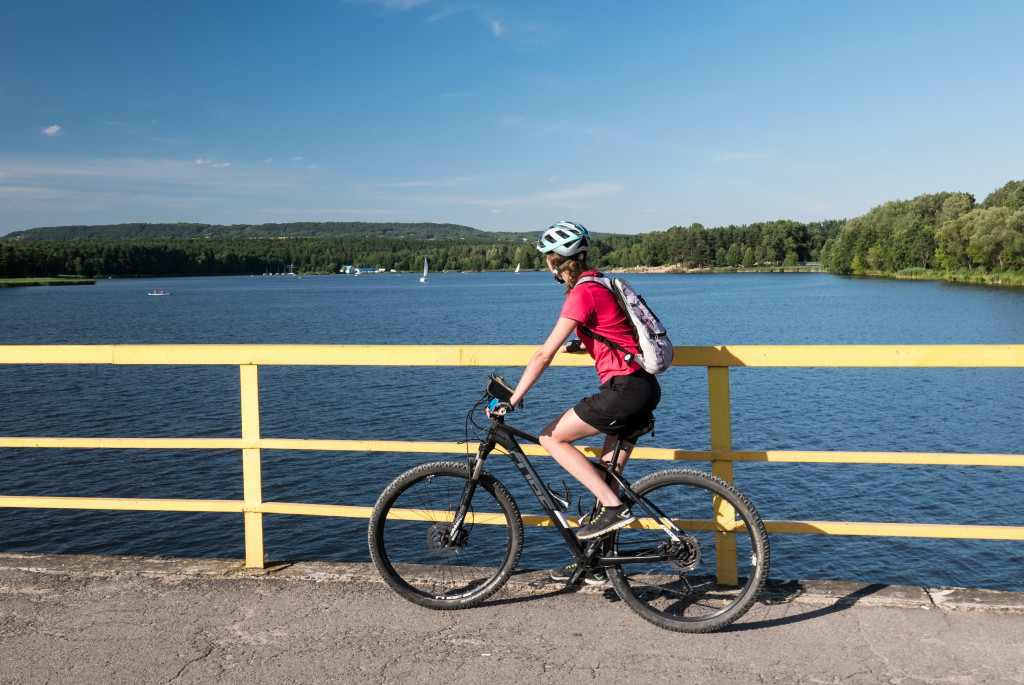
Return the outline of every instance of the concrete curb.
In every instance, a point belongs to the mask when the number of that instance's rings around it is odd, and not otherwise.
[[[186,578],[276,580],[291,581],[383,583],[373,564],[368,563],[320,562],[268,562],[263,570],[246,569],[242,560],[226,559],[109,556],[89,555],[51,555],[24,553],[0,553],[0,569],[39,573],[100,576],[145,575]],[[1024,593],[983,589],[957,588],[927,588],[916,586],[870,584],[842,581],[798,580],[786,581],[768,581],[763,600],[769,604],[794,603],[822,606],[842,605],[953,610],[977,610],[1024,613]],[[560,592],[565,584],[549,579],[546,571],[520,571],[515,572],[503,591],[515,595],[525,595]],[[608,586],[584,586],[576,592],[604,593]]]

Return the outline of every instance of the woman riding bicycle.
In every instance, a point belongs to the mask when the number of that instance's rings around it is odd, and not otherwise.
[[[604,477],[572,443],[600,433],[606,433],[601,460],[609,465],[618,436],[624,438],[617,466],[621,471],[637,439],[649,426],[661,394],[657,379],[634,360],[625,361],[626,353],[640,353],[630,322],[611,291],[599,283],[579,280],[584,276],[601,277],[601,273],[588,267],[586,260],[591,241],[589,233],[581,224],[563,221],[551,226],[541,237],[537,244],[557,282],[566,284],[566,298],[555,326],[543,346],[533,354],[510,400],[515,407],[546,370],[561,347],[575,330],[583,345],[593,358],[601,383],[598,393],[582,400],[546,426],[540,434],[540,443],[556,461],[596,497],[599,506],[590,521],[576,532],[580,540],[595,538],[627,525],[636,519]],[[593,332],[625,348],[625,353],[597,341],[587,333]]]

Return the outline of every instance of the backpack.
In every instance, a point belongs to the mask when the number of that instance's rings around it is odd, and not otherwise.
[[[640,349],[639,355],[631,354],[621,346],[588,329],[582,325],[578,326],[585,334],[611,348],[626,353],[625,360],[627,364],[635,359],[650,374],[660,374],[670,366],[674,355],[674,349],[664,326],[639,294],[634,291],[626,280],[618,278],[610,279],[606,277],[583,276],[576,283],[592,282],[597,283],[610,290],[631,324],[634,336]]]

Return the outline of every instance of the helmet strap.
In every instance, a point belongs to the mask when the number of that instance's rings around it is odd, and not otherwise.
[[[560,284],[564,284],[565,280],[561,276],[561,272],[562,272],[571,266],[572,262],[577,259],[576,254],[566,260],[564,263],[555,269],[552,272],[556,281]]]
[[[584,251],[568,257],[565,262],[552,272],[557,283],[564,284],[565,280],[562,278],[561,273],[570,267],[575,262],[584,263],[586,258],[586,252]]]

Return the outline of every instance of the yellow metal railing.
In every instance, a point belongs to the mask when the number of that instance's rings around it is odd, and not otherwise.
[[[262,501],[261,450],[367,451],[417,453],[465,453],[465,446],[452,443],[358,440],[317,440],[264,438],[260,432],[258,369],[260,365],[431,366],[524,366],[535,348],[526,346],[342,346],[286,345],[94,345],[86,346],[0,346],[0,364],[233,365],[240,369],[241,438],[168,438],[0,437],[0,447],[241,450],[243,467],[243,500],[215,500],[0,496],[0,507],[226,512],[244,514],[247,567],[263,568],[263,514],[289,514],[369,518],[370,507]],[[733,451],[729,391],[729,367],[1024,367],[1024,345],[928,345],[922,346],[738,346],[676,347],[674,366],[707,367],[710,420],[710,451],[692,451],[657,448],[635,448],[632,458],[711,462],[713,473],[732,483],[734,462],[804,462],[1024,466],[1024,455],[801,451]],[[765,522],[769,532],[781,533],[1024,540],[1024,526],[1004,526],[789,520]],[[732,509],[725,505],[716,507],[719,580],[726,583],[736,582],[735,525]],[[553,365],[588,366],[593,363],[588,356],[559,354]],[[551,525],[544,516],[523,516],[527,525]],[[537,445],[523,445],[528,455],[545,455]],[[592,456],[598,456],[597,448],[583,448]]]

